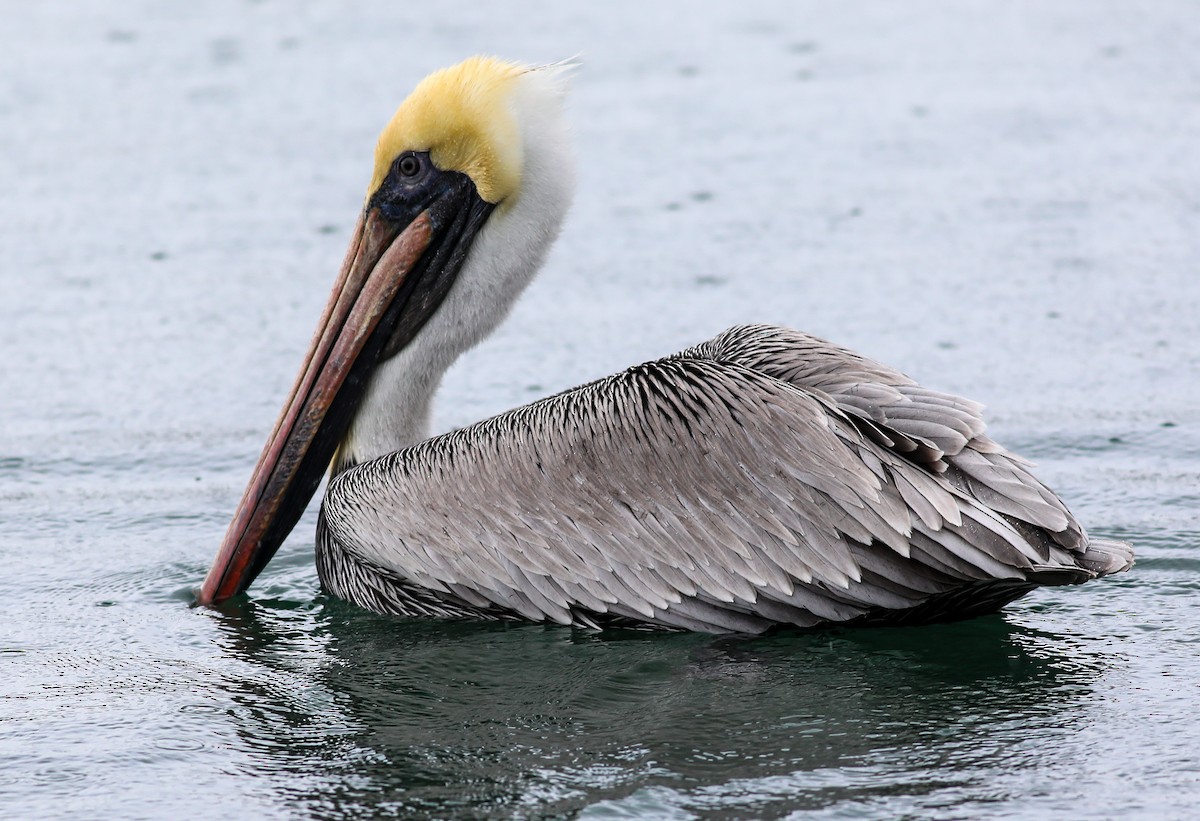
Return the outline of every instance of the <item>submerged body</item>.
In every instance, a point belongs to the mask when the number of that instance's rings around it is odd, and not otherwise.
[[[832,623],[919,623],[986,614],[1039,585],[1079,583],[1131,567],[1133,551],[1123,543],[1089,538],[1058,498],[1029,473],[1027,464],[987,438],[977,403],[922,388],[892,369],[803,333],[765,326],[742,326],[674,356],[646,364],[442,436],[428,438],[428,408],[445,368],[497,325],[540,264],[570,200],[571,175],[557,73],[478,58],[428,77],[404,104],[380,139],[374,179],[350,252],[295,388],[261,459],[199,599],[217,602],[248,587],[298,519],[331,458],[334,470],[318,524],[317,558],[322,584],[334,594],[379,612],[440,617],[518,618],[597,627],[613,622],[710,631],[759,632],[778,624],[808,627]]]

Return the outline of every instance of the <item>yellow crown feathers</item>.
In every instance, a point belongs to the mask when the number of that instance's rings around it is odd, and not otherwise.
[[[473,180],[479,194],[486,202],[498,203],[517,191],[521,179],[522,151],[519,131],[510,103],[516,82],[530,68],[491,57],[477,56],[427,76],[401,105],[381,134],[376,148],[374,173],[369,190],[372,194],[381,186],[395,158],[405,151],[429,151],[433,162],[440,169],[462,172]]]

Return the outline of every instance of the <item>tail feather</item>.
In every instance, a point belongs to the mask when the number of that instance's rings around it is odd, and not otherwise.
[[[1079,560],[1080,564],[1092,571],[1099,577],[1130,570],[1134,563],[1134,552],[1132,547],[1129,543],[1116,540],[1090,537],[1085,551]]]

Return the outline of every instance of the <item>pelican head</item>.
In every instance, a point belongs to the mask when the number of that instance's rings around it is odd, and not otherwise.
[[[426,77],[402,104],[379,138],[370,186],[346,256],[300,372],[265,447],[198,598],[201,604],[220,602],[248,588],[299,520],[331,461],[335,470],[405,447],[426,437],[429,403],[444,371],[459,355],[493,330],[537,271],[560,226],[573,190],[572,165],[562,107],[564,65],[536,68],[478,56]]]

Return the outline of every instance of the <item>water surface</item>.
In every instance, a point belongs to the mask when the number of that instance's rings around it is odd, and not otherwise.
[[[0,812],[7,817],[773,818],[780,817],[1187,817],[1199,800],[1200,466],[1200,198],[1200,43],[1190,3],[904,4],[745,3],[699,14],[691,4],[572,7],[358,4],[353,13],[314,3],[225,2],[197,8],[148,3],[9,4],[0,36],[0,351]],[[570,104],[581,166],[578,200],[547,269],[501,331],[448,374],[436,413],[443,430],[708,337],[735,321],[769,321],[800,327],[884,359],[932,386],[986,401],[995,437],[1039,462],[1039,472],[1095,533],[1133,540],[1140,554],[1133,573],[1080,588],[1039,591],[994,617],[932,628],[785,633],[756,639],[407,621],[377,617],[321,595],[313,566],[311,513],[247,597],[215,610],[189,607],[301,356],[361,203],[374,135],[412,84],[430,70],[482,50],[537,62],[584,55]]]

